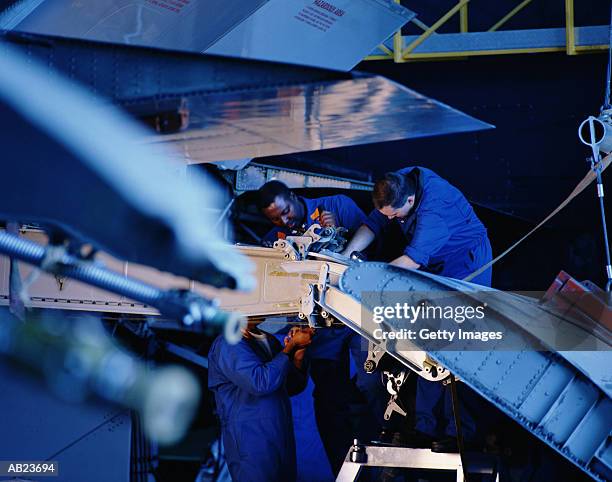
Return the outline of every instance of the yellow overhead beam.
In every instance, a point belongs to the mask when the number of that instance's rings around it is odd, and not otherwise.
[[[380,44],[378,48],[384,52],[384,53],[388,55],[385,56],[393,57],[393,52],[383,44]]]
[[[566,20],[566,53],[569,55],[574,55],[577,53],[576,48],[576,44],[574,20],[574,0],[565,0]]]
[[[609,49],[610,45],[586,45],[580,46],[576,44],[576,32],[574,22],[574,0],[565,0],[566,22],[566,46],[500,49],[489,49],[465,51],[432,52],[414,53],[414,50],[432,35],[455,14],[459,11],[460,29],[462,33],[468,32],[468,4],[470,0],[459,0],[457,4],[430,27],[415,18],[411,21],[424,30],[424,33],[404,48],[404,39],[400,30],[395,33],[393,40],[393,49],[388,48],[384,44],[378,47],[385,53],[367,56],[365,60],[385,60],[392,59],[397,63],[412,61],[441,60],[447,59],[456,60],[473,56],[520,54],[558,52],[565,51],[568,55],[572,55],[601,52]],[[488,30],[493,33],[502,26],[511,18],[531,3],[534,0],[524,0],[520,3]],[[399,4],[401,0],[393,0]]]
[[[468,24],[468,4],[467,4],[462,7],[461,8],[459,12],[460,16],[460,31],[461,33],[465,33],[469,31]]]
[[[437,31],[438,28],[444,24],[462,8],[468,4],[470,0],[460,0],[457,4],[444,15],[426,31],[409,45],[402,51],[401,56],[404,59],[419,46],[428,38]]]
[[[395,34],[393,38],[393,58],[395,63],[402,63],[403,61],[402,55],[403,47],[404,43],[402,33],[400,28]],[[396,4],[401,4],[401,0],[395,0]]]
[[[424,31],[427,31],[430,27],[423,22],[418,19],[417,17],[413,17],[410,22],[412,22],[413,23]]]
[[[496,31],[508,21],[533,1],[531,0],[524,0],[501,19],[488,30],[490,32]]]

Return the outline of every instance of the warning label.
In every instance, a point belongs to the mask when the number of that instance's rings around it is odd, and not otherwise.
[[[345,15],[345,11],[326,1],[320,0],[314,0],[311,5],[305,7],[294,17],[299,21],[303,22],[312,27],[324,32],[330,29],[339,18]]]
[[[183,8],[191,3],[191,0],[146,0],[147,4],[153,5],[159,8],[168,10],[176,13],[180,13]]]

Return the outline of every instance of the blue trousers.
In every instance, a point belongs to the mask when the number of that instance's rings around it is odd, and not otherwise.
[[[318,329],[310,349],[310,372],[314,385],[313,395],[315,416],[319,433],[333,472],[337,475],[355,436],[370,438],[378,434],[382,425],[384,412],[388,396],[380,378],[380,374],[368,374],[362,369],[367,356],[367,341],[347,327],[343,328]],[[350,410],[354,387],[351,382],[349,350],[355,364],[356,384],[357,388],[367,402],[368,412],[366,419],[360,419],[354,433]]]
[[[457,431],[453,415],[450,386],[445,387],[440,382],[431,382],[419,377],[417,384],[415,419],[415,429],[434,437],[442,435],[456,436]],[[458,279],[462,279],[490,261],[492,257],[491,245],[487,237],[460,256],[452,256],[446,262],[441,275]],[[457,386],[457,391],[463,436],[466,441],[473,441],[476,437],[477,426],[473,414],[478,413],[483,405],[480,398],[468,387],[460,383]],[[491,286],[492,269],[490,268],[474,278],[471,282],[485,286]]]
[[[437,438],[443,435],[456,437],[457,429],[454,421],[450,387],[445,387],[439,382],[431,382],[419,377],[417,382],[416,405],[415,415],[416,421],[415,425],[416,429],[433,437]],[[474,414],[479,412],[480,402],[478,395],[462,383],[458,383],[457,388],[463,439],[470,442],[477,438],[477,427]]]

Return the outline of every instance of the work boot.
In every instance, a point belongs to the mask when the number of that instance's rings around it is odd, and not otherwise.
[[[431,447],[432,452],[441,453],[459,453],[459,450],[457,442],[457,438],[454,436],[446,436],[441,439],[433,441]],[[464,439],[463,443],[464,447],[464,450],[469,450],[474,448],[474,444]]]

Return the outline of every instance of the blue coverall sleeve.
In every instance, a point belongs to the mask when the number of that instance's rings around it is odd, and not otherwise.
[[[369,215],[365,220],[363,224],[369,228],[377,237],[384,227],[388,225],[390,220],[384,215],[375,209]]]
[[[281,232],[285,232],[282,228],[278,227],[273,227],[269,232],[264,235],[261,241],[263,246],[272,246],[274,242],[278,240],[278,233]]]
[[[338,215],[338,219],[337,221],[339,225],[345,228],[352,233],[356,231],[366,220],[366,215],[357,205],[352,199],[344,195],[338,195],[336,198],[336,211]]]
[[[289,395],[292,396],[296,395],[302,392],[306,387],[308,379],[308,373],[305,359],[304,364],[302,369],[298,369],[292,362],[291,367],[287,379],[287,390]]]
[[[298,394],[304,390],[307,384],[308,376],[308,357],[305,357],[301,370],[297,368],[291,359],[290,367],[286,379],[286,387],[289,396],[293,396]],[[274,352],[279,352],[282,350],[283,346],[277,336],[270,336],[269,339],[271,345],[275,345],[272,348]]]
[[[450,234],[446,223],[440,215],[433,211],[421,211],[418,215],[415,231],[411,241],[404,251],[405,255],[409,256],[412,260],[420,265],[427,265],[431,256],[441,249],[448,241]]]
[[[229,380],[240,388],[254,395],[268,395],[283,387],[292,364],[288,356],[280,351],[270,362],[263,362],[245,343],[241,342],[235,345],[229,345],[220,352],[218,364],[221,371]]]

